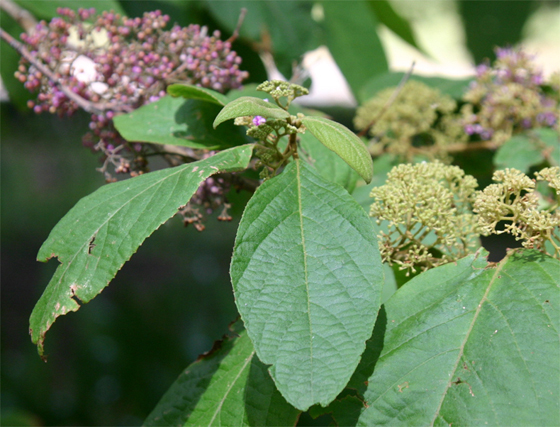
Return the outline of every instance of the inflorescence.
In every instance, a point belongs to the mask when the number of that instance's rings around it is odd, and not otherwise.
[[[481,191],[475,191],[477,181],[456,166],[448,166],[436,161],[432,163],[402,164],[394,167],[388,175],[385,185],[373,188],[371,194],[375,201],[371,206],[370,215],[375,218],[380,226],[378,241],[383,261],[407,271],[407,275],[420,269],[424,270],[456,260],[467,255],[479,245],[478,236],[507,233],[521,241],[523,247],[538,250],[560,260],[560,167],[547,167],[536,173],[535,181],[516,169],[497,170],[492,177],[495,182]],[[545,183],[550,196],[536,191],[538,182]]]
[[[16,76],[29,91],[39,91],[37,100],[28,103],[36,113],[47,112],[69,116],[82,107],[91,113],[90,130],[83,138],[83,144],[103,154],[103,165],[99,170],[104,173],[107,181],[117,180],[109,171],[110,165],[115,173],[128,173],[132,176],[148,170],[147,156],[162,151],[155,146],[125,141],[114,127],[113,120],[116,114],[132,111],[142,106],[156,101],[165,95],[168,84],[180,82],[209,88],[221,92],[240,87],[248,72],[240,70],[241,58],[231,48],[231,41],[221,41],[219,30],[209,34],[207,28],[196,25],[185,27],[174,25],[168,30],[169,17],[159,11],[147,12],[140,18],[129,18],[106,10],[97,16],[94,9],[80,9],[76,12],[68,8],[59,8],[57,16],[49,22],[41,21],[31,34],[22,34],[21,39],[35,61],[34,65],[22,57]],[[231,186],[221,177],[211,177],[202,184],[189,204],[181,209],[185,225],[192,223],[200,230],[204,228],[201,219],[222,205],[223,210],[217,219],[226,220],[232,219],[227,213],[228,204],[225,195]],[[197,161],[212,154],[205,151],[189,150],[189,157]],[[42,73],[35,64],[42,64],[55,75],[53,80]],[[68,97],[65,90],[77,95],[79,102]]]
[[[514,135],[529,129],[547,127],[559,131],[560,73],[553,74],[547,81],[533,63],[532,57],[519,49],[496,49],[497,59],[493,65],[483,64],[478,66],[476,78],[462,98],[462,106],[459,112],[457,104],[452,98],[418,81],[409,81],[400,89],[395,87],[384,90],[358,108],[354,123],[356,128],[369,133],[371,139],[369,149],[374,156],[385,152],[397,155],[401,160],[412,161],[419,158],[449,162],[449,153],[466,149],[469,141],[490,141],[492,148],[497,148]]]
[[[354,121],[355,127],[360,130],[369,129],[369,135],[373,138],[369,147],[376,155],[384,151],[394,154],[407,161],[411,161],[415,154],[422,153],[432,160],[437,159],[442,160],[446,158],[446,146],[451,143],[467,140],[456,116],[452,114],[456,109],[456,103],[450,96],[441,94],[437,89],[433,89],[421,82],[411,80],[406,83],[396,99],[388,107],[387,102],[398,88],[389,88],[382,91],[375,97],[357,109],[357,113]]]
[[[472,209],[477,183],[473,177],[464,173],[459,167],[445,165],[437,161],[432,163],[402,164],[395,167],[389,172],[385,185],[373,188],[370,194],[375,200],[371,207],[370,216],[375,217],[380,226],[379,243],[381,254],[384,262],[399,265],[401,270],[407,270],[407,275],[419,269],[424,270],[456,260],[468,254],[478,244],[477,221]]]
[[[546,93],[544,87],[546,83],[541,71],[537,70],[532,61],[532,57],[521,50],[509,48],[496,48],[497,58],[493,65],[484,64],[478,65],[476,80],[472,82],[468,91],[463,98],[467,103],[462,109],[464,130],[468,135],[477,135],[483,140],[492,140],[499,146],[517,132],[532,128],[543,127],[558,127],[558,99]],[[552,87],[554,81],[556,77],[551,79]]]
[[[91,132],[84,137],[84,145],[100,150],[114,152],[118,146],[121,155],[126,151],[134,157],[142,148],[125,142],[114,127],[112,120],[115,114],[131,111],[141,106],[155,101],[165,95],[167,86],[177,81],[210,88],[222,92],[232,88],[238,88],[249,73],[239,70],[241,59],[231,48],[230,42],[220,40],[219,30],[210,35],[207,28],[196,25],[185,27],[174,25],[169,30],[165,30],[170,18],[159,11],[147,12],[140,18],[130,18],[106,11],[97,16],[94,9],[80,9],[76,12],[68,8],[58,8],[58,16],[49,22],[41,21],[32,34],[22,34],[21,38],[31,55],[54,72],[58,83],[52,81],[22,57],[16,77],[31,91],[39,91],[37,101],[29,101],[29,106],[38,113],[46,111],[68,116],[81,107],[61,90],[60,85],[66,87],[86,101],[101,107],[102,111],[92,114],[90,125]],[[129,172],[130,162],[124,159],[120,172]]]
[[[522,241],[523,247],[542,251],[560,260],[560,167],[550,167],[537,172],[535,181],[516,169],[508,169],[496,171],[492,177],[496,183],[490,185],[477,194],[474,204],[474,210],[478,215],[479,227],[484,235],[507,233]],[[536,191],[536,181],[541,181],[546,182],[555,194],[554,200],[546,206],[540,195]],[[506,223],[502,231],[497,228],[500,222]]]
[[[247,134],[258,141],[254,151],[259,160],[254,167],[261,168],[260,177],[266,179],[274,175],[279,168],[297,151],[296,145],[296,137],[298,133],[304,133],[306,129],[301,120],[303,114],[299,113],[284,119],[275,119],[258,116],[246,116],[235,118],[234,124],[248,127]],[[298,97],[306,95],[310,92],[305,88],[299,85],[279,80],[270,80],[257,86],[257,90],[268,93],[279,107],[287,111],[292,101]],[[279,141],[286,136],[290,137],[290,141],[283,152],[279,151]]]

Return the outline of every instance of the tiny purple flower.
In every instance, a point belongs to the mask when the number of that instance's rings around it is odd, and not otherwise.
[[[252,121],[255,126],[259,126],[265,123],[266,123],[266,119],[264,117],[260,116],[255,116]]]

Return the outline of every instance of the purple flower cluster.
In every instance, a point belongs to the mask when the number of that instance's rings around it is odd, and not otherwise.
[[[261,116],[256,116],[252,119],[252,123],[256,126],[259,126],[265,123],[266,123],[266,118],[265,118]]]
[[[516,132],[537,127],[555,127],[558,123],[558,101],[544,93],[542,85],[546,83],[541,71],[536,69],[532,57],[521,50],[509,48],[497,48],[496,52],[497,58],[493,65],[482,64],[477,67],[477,75],[476,80],[472,82],[463,99],[469,103],[463,107],[463,124],[465,132],[470,135],[479,135],[482,140],[494,139],[499,143],[503,142]]]
[[[84,138],[84,144],[93,148],[100,142],[117,145],[125,143],[114,127],[112,121],[115,114],[132,110],[157,100],[164,95],[167,85],[176,82],[183,82],[210,88],[221,92],[240,87],[248,73],[239,69],[241,58],[232,50],[230,42],[220,40],[219,30],[210,35],[207,28],[194,25],[183,27],[175,25],[169,30],[164,30],[170,18],[159,11],[147,12],[140,18],[128,18],[112,12],[105,12],[95,16],[95,9],[80,9],[76,12],[67,8],[58,8],[59,17],[54,18],[48,23],[40,21],[32,35],[22,34],[21,38],[32,55],[55,73],[58,81],[85,100],[103,106],[101,113],[92,115],[90,125],[91,133]],[[31,91],[39,91],[37,100],[28,104],[37,113],[45,111],[67,116],[81,107],[76,102],[68,98],[60,87],[22,58],[16,77]]]

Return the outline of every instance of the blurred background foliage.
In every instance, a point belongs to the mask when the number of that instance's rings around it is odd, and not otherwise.
[[[7,95],[1,104],[1,228],[2,330],[1,385],[2,425],[140,425],[178,374],[223,334],[237,315],[227,272],[237,224],[247,194],[238,195],[232,224],[209,220],[202,235],[192,228],[183,228],[177,217],[160,228],[122,269],[113,282],[95,301],[82,307],[79,312],[60,319],[50,333],[45,351],[50,355],[46,366],[37,355],[28,335],[28,316],[56,268],[56,260],[43,265],[34,261],[39,248],[59,219],[80,199],[104,184],[103,176],[94,169],[99,166],[98,157],[82,147],[80,140],[89,122],[85,113],[68,119],[32,114],[25,106],[30,96],[13,76],[19,57],[5,42],[1,42],[1,75]],[[48,1],[18,0],[19,4],[41,19],[51,19],[59,6],[96,7],[98,11],[114,9],[130,16],[141,16],[144,11],[160,9],[181,25],[196,23],[222,30],[222,39],[231,36],[243,6],[249,11],[233,48],[243,57],[242,69],[250,71],[249,82],[260,82],[279,70],[288,79],[304,53],[326,44],[344,76],[356,100],[398,82],[400,75],[387,74],[395,69],[394,39],[431,59],[456,58],[458,52],[466,52],[472,64],[493,57],[494,46],[515,45],[530,33],[526,25],[536,16],[558,15],[558,1],[351,1],[347,2],[275,1],[196,1],[174,0],[149,1],[85,0]],[[441,13],[440,27],[434,28],[433,44],[453,30],[455,45],[446,45],[443,55],[430,49],[431,41],[422,30],[427,22],[435,22],[433,13]],[[327,111],[336,119],[350,126],[354,108],[330,106]],[[3,11],[0,18],[1,27],[16,37],[23,30]],[[473,159],[462,159],[468,169]],[[313,422],[308,418],[302,418],[300,425]],[[453,83],[449,92],[460,90]],[[323,102],[315,108],[326,108]]]

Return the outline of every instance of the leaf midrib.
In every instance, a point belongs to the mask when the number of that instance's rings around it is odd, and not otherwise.
[[[300,160],[296,160],[296,177],[298,196],[298,212],[300,223],[302,245],[303,257],[303,262],[305,279],[306,293],[307,311],[309,326],[309,342],[310,362],[311,366],[310,370],[311,392],[311,399],[314,400],[313,383],[313,346],[312,337],[313,337],[311,316],[310,309],[310,298],[308,276],[308,266],[303,221],[301,186],[302,186],[300,172]]]
[[[499,274],[507,262],[510,255],[507,255],[498,266],[495,271],[487,287],[483,296],[478,305],[470,325],[460,346],[456,361],[451,371],[452,374],[449,379],[448,383],[437,407],[434,412],[434,416],[430,422],[430,426],[434,426],[435,421],[439,415],[442,406],[448,391],[451,387],[455,373],[464,354],[464,349],[484,304],[493,285],[499,277]]]
[[[172,177],[185,171],[190,165],[157,181],[130,199],[124,204],[114,211],[114,213],[105,220],[85,241],[85,243],[78,247],[74,254],[72,256],[66,263],[66,267],[61,273],[59,280],[55,285],[58,289],[60,287],[73,262],[82,251],[85,246],[90,243],[91,236],[96,235],[102,227],[106,225],[119,212],[127,205],[131,203],[135,199],[153,187]],[[44,330],[44,332],[48,331],[54,320],[49,324],[48,319],[52,316],[47,316],[47,326]],[[41,324],[45,319],[44,314],[41,318]],[[40,327],[39,333],[43,334],[43,329]],[[51,302],[54,291],[48,301]],[[121,196],[124,192],[114,196]],[[53,317],[55,319],[61,315],[57,315]],[[98,207],[100,205],[96,205],[92,210]],[[125,192],[130,190],[128,188]],[[97,257],[101,259],[101,256]],[[124,265],[124,263],[120,266]]]
[[[224,403],[232,389],[244,371],[248,364],[252,359],[255,353],[254,349],[246,359],[243,365],[227,389],[219,403],[212,417],[208,423],[209,426],[211,426],[217,416],[221,411],[221,409]]]

